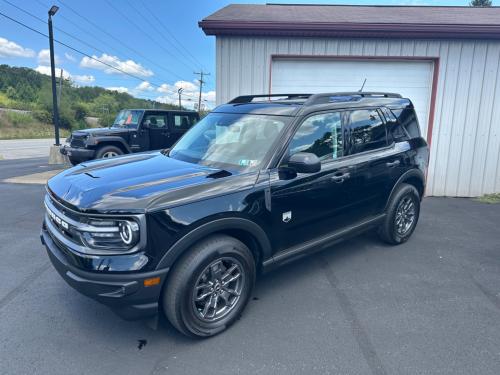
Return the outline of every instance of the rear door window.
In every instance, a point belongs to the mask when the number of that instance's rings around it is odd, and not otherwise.
[[[176,129],[189,129],[195,123],[195,119],[194,116],[186,114],[174,114],[173,117],[173,128]]]
[[[352,111],[348,115],[348,153],[352,155],[363,152],[375,150],[381,148],[386,147],[388,143],[386,131],[386,126],[377,109],[361,109]]]

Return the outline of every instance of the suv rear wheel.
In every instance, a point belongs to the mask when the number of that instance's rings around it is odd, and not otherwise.
[[[96,155],[96,159],[105,158],[109,158],[124,154],[123,153],[123,151],[119,148],[115,146],[109,145],[107,146],[103,146],[98,149]]]
[[[180,260],[174,267],[167,281],[162,300],[164,310],[168,319],[178,330],[186,335],[196,337],[205,337],[212,336],[226,329],[239,317],[250,297],[255,279],[255,263],[251,251],[240,241],[232,237],[224,235],[214,235],[193,246]]]
[[[379,235],[384,242],[395,245],[406,242],[412,234],[418,221],[420,209],[420,197],[417,189],[413,185],[402,183],[397,189],[392,196],[387,209],[387,215],[383,223],[379,228]]]

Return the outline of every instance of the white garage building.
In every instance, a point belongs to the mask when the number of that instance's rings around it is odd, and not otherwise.
[[[268,93],[309,93],[359,90],[366,78],[365,90],[395,92],[411,99],[416,107],[423,133],[431,147],[427,194],[437,196],[476,196],[500,191],[500,8],[360,6],[311,5],[229,5],[201,21],[200,26],[206,34],[216,36],[217,104],[226,102],[238,95]]]

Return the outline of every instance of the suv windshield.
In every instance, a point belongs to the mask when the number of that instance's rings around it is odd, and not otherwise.
[[[213,167],[243,170],[249,171],[259,168],[266,155],[286,124],[291,120],[287,117],[263,115],[242,114],[211,113],[187,132],[169,153],[169,157],[189,162]]]
[[[133,128],[137,128],[139,120],[143,112],[144,111],[138,110],[123,110],[118,113],[115,119],[112,127],[120,127]]]

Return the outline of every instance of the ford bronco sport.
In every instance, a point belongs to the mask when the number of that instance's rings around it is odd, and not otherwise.
[[[199,120],[198,112],[190,111],[127,109],[119,112],[111,126],[107,128],[96,128],[74,131],[67,140],[68,145],[63,146],[60,151],[63,155],[67,155],[71,164],[75,165],[81,162],[93,159],[108,158],[124,154],[152,150],[164,149],[171,146],[193,125]]]
[[[257,274],[325,247],[370,228],[376,228],[384,241],[396,245],[407,241],[416,227],[424,191],[428,154],[427,144],[421,136],[412,102],[396,94],[380,93],[333,93],[309,95],[276,95],[242,96],[218,107],[183,136],[172,149],[83,163],[49,179],[45,200],[46,212],[41,233],[41,239],[55,268],[68,283],[82,293],[108,306],[124,318],[134,318],[163,313],[178,330],[187,335],[202,337],[219,333],[236,321],[248,301]]]

